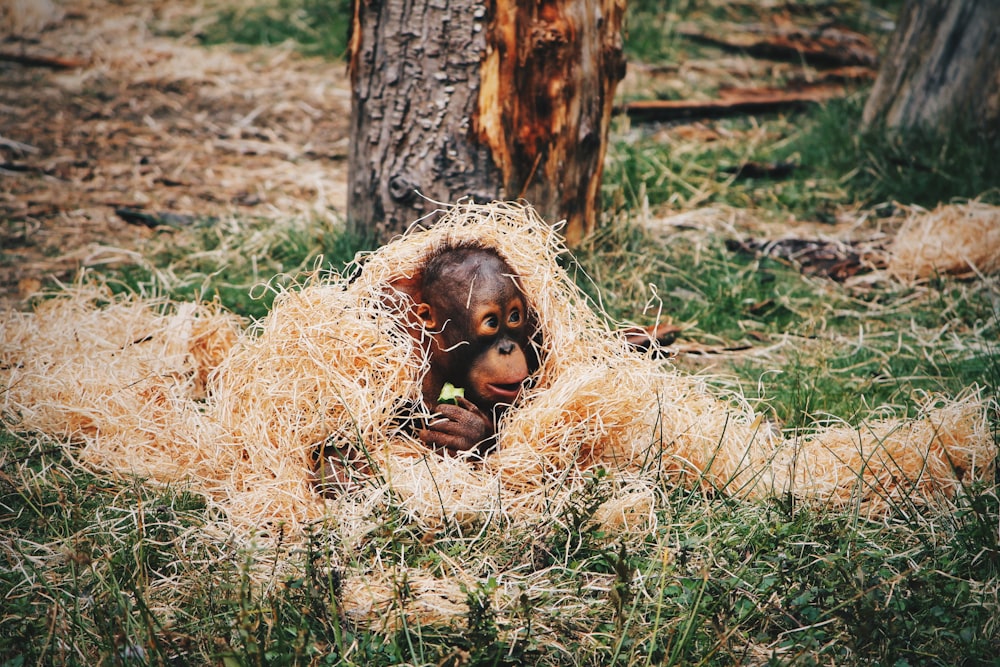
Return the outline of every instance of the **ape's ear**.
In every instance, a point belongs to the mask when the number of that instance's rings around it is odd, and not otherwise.
[[[414,311],[419,321],[423,324],[425,328],[433,330],[436,326],[433,310],[429,304],[425,303],[419,303],[414,306]]]

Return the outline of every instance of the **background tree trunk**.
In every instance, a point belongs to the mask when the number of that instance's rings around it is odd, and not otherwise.
[[[437,206],[422,197],[447,204],[469,195],[477,201],[524,198],[552,223],[566,218],[565,236],[573,244],[595,228],[598,213],[601,175],[615,87],[623,75],[622,28],[625,0],[355,0],[351,47],[352,107],[348,205],[350,227],[386,240]]]
[[[996,0],[907,0],[899,16],[896,29],[863,113],[862,123],[865,128],[883,124],[891,128],[922,128],[945,130],[954,122],[971,122],[987,131],[996,132],[1000,121],[1000,3]]]

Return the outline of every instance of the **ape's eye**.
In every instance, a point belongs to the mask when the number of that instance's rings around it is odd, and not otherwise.
[[[494,315],[490,315],[485,318],[483,323],[485,328],[492,331],[499,329],[499,318]]]
[[[515,309],[510,313],[509,318],[509,323],[515,325],[521,322],[521,315],[519,311]]]

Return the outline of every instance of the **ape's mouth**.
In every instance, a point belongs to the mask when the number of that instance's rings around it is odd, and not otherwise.
[[[486,385],[490,392],[497,400],[497,402],[503,402],[512,403],[518,396],[522,388],[522,382],[514,383],[498,383]]]

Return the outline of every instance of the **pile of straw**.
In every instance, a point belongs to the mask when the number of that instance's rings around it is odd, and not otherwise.
[[[0,400],[5,418],[19,427],[42,433],[60,441],[80,445],[74,450],[80,459],[101,468],[171,481],[194,475],[208,479],[218,477],[215,462],[205,453],[212,449],[219,431],[201,409],[210,371],[222,361],[240,334],[241,324],[238,318],[207,306],[191,304],[168,304],[162,299],[143,299],[137,296],[118,298],[97,287],[79,287],[41,303],[31,315],[12,311],[0,327],[0,373],[4,389]]]
[[[303,286],[279,295],[268,318],[243,332],[234,317],[205,306],[137,298],[114,298],[91,289],[76,289],[43,303],[33,315],[13,315],[0,329],[2,411],[15,426],[74,444],[77,457],[94,466],[168,482],[184,479],[226,510],[233,523],[258,529],[281,522],[293,526],[331,515],[362,532],[372,507],[390,503],[425,529],[475,524],[493,518],[515,521],[558,510],[596,467],[609,471],[618,490],[597,515],[617,530],[643,531],[651,527],[653,498],[666,481],[749,498],[787,492],[825,502],[890,506],[900,499],[949,494],[992,468],[994,453],[982,403],[975,397],[937,404],[919,419],[823,429],[800,441],[785,441],[737,395],[722,396],[701,378],[681,373],[658,358],[630,350],[556,262],[563,247],[556,233],[528,207],[496,203],[456,205],[430,229],[417,228],[359,261],[353,280],[337,275],[315,275]],[[417,273],[425,257],[439,246],[470,239],[495,247],[519,275],[541,327],[541,365],[534,385],[500,423],[499,450],[481,464],[430,452],[398,425],[400,410],[421,402],[420,381],[426,362],[409,331],[391,284]],[[333,500],[322,500],[308,481],[317,448],[327,441],[363,448],[372,461],[372,475],[355,491]]]
[[[930,278],[944,273],[959,276],[989,275],[1000,272],[1000,207],[977,202],[963,204],[941,205],[932,211],[917,209],[912,210],[897,233],[889,250],[888,272],[898,279],[908,281]]]
[[[775,489],[798,497],[838,506],[860,505],[869,511],[883,511],[890,508],[904,508],[914,501],[919,503],[936,496],[952,496],[993,469],[996,452],[985,410],[977,395],[971,393],[956,400],[939,397],[926,401],[920,418],[912,420],[884,419],[864,423],[857,427],[845,425],[831,426],[781,447],[770,462]]]

